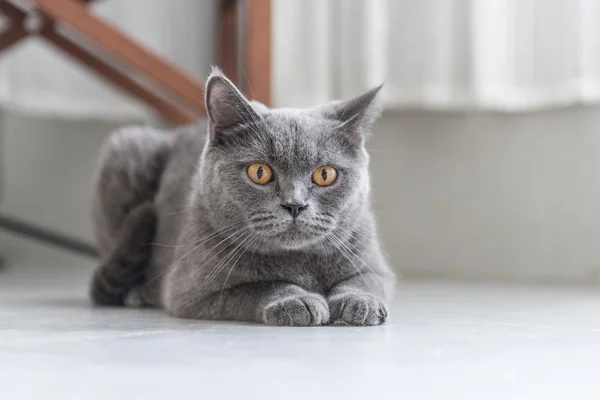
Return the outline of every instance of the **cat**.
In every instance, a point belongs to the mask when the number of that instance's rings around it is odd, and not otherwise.
[[[364,143],[380,113],[377,97],[381,86],[347,101],[339,101],[307,109],[271,109],[255,101],[250,101],[215,67],[206,82],[205,99],[208,121],[170,132],[151,128],[129,127],[113,133],[102,148],[92,216],[103,262],[94,273],[91,286],[91,299],[98,305],[159,306],[174,316],[186,318],[250,321],[273,325],[300,326],[324,325],[331,323],[358,326],[381,325],[388,317],[387,304],[393,295],[395,278],[380,249],[370,202],[369,159]]]

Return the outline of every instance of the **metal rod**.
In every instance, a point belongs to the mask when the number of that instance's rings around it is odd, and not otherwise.
[[[7,230],[16,234],[53,245],[83,255],[97,258],[99,255],[97,250],[93,245],[75,238],[70,237],[61,233],[45,229],[9,216],[0,215],[0,228]]]

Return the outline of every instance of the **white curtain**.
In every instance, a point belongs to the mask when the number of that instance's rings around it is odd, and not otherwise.
[[[600,99],[600,1],[592,0],[274,0],[275,102],[279,105],[307,105],[337,98],[345,98],[385,81],[384,98],[389,108],[479,109],[519,111],[581,103],[597,103]]]
[[[0,58],[0,104],[5,108],[36,114],[51,115],[70,118],[85,118],[92,117],[116,119],[147,118],[151,113],[145,106],[109,85],[41,39],[29,39]],[[215,2],[208,0],[107,0],[96,2],[92,10],[156,52],[164,56],[199,78],[205,78],[214,59]]]

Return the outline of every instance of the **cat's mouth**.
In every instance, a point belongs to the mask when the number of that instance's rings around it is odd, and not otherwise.
[[[333,218],[326,216],[319,216],[319,218],[298,218],[294,219],[286,218],[268,218],[264,217],[251,219],[249,222],[250,227],[254,232],[280,247],[287,249],[294,249],[301,248],[321,240],[334,229],[335,225]]]
[[[291,250],[306,247],[322,239],[324,235],[301,228],[301,224],[293,223],[290,228],[277,234],[272,237],[280,247]]]

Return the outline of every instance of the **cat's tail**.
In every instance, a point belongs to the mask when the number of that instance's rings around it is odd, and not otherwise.
[[[90,289],[90,296],[94,304],[116,306],[123,305],[127,294],[132,288],[144,283],[144,270],[150,258],[152,250],[151,244],[154,239],[157,222],[156,213],[152,202],[145,202],[135,207],[125,218],[117,234],[116,245],[103,264],[98,267],[94,273]]]

